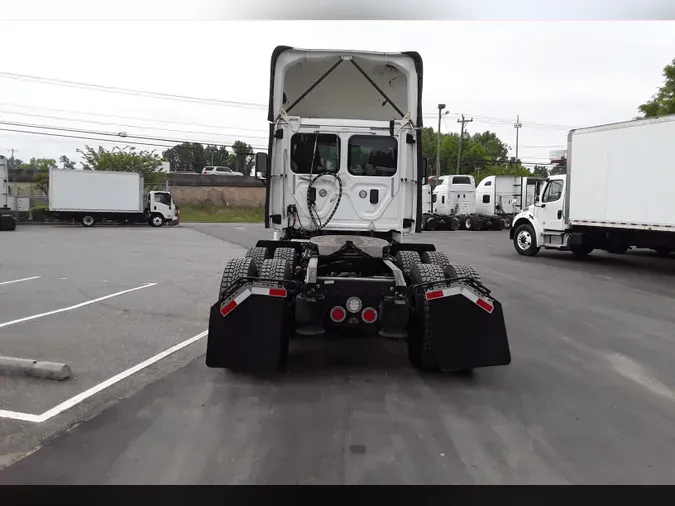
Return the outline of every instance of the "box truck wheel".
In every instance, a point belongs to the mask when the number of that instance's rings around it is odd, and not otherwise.
[[[154,214],[150,217],[149,222],[149,224],[154,227],[160,227],[164,225],[165,224],[165,220],[163,216],[159,214]]]
[[[412,320],[412,325],[407,342],[408,346],[409,361],[415,367],[424,371],[435,371],[439,368],[434,346],[429,306],[429,302],[424,295],[424,290],[420,290],[415,297],[415,310]],[[410,276],[412,284],[443,281],[445,278],[442,267],[438,265],[417,263],[412,268]]]
[[[251,258],[235,258],[228,260],[224,269],[219,290],[219,301],[222,297],[224,292],[232,283],[241,278],[246,277],[256,277],[258,272],[255,264]]]
[[[81,217],[81,224],[86,227],[93,227],[96,222],[94,216],[90,215],[85,215]]]
[[[516,228],[513,237],[514,247],[519,254],[526,256],[533,256],[537,254],[540,248],[536,246],[534,230],[529,224],[522,224]]]
[[[396,254],[396,259],[399,267],[403,272],[407,279],[409,277],[412,269],[415,264],[421,263],[421,259],[419,253],[415,251],[407,251],[398,251]]]
[[[595,248],[584,245],[570,245],[569,248],[572,253],[576,256],[582,257],[587,255],[591,253],[593,249]]]

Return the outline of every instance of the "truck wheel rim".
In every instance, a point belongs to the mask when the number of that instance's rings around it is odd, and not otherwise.
[[[524,250],[529,248],[531,246],[532,240],[530,233],[527,231],[521,231],[518,235],[518,239],[517,241],[520,248]]]
[[[471,219],[467,219],[465,222],[465,228],[469,229],[470,227],[471,229]]]
[[[85,225],[89,225],[93,224],[94,220],[93,217],[89,216],[85,216],[83,220],[83,221]]]
[[[161,219],[158,217],[154,217],[153,219],[153,223],[158,226],[159,225],[161,224]]]

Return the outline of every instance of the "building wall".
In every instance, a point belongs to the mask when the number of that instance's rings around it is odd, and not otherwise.
[[[265,187],[203,187],[181,186],[174,186],[170,188],[174,201],[179,205],[192,204],[206,204],[243,207],[259,207],[264,206],[265,198]]]

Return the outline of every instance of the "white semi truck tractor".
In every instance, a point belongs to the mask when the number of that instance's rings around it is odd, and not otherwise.
[[[675,150],[672,143],[675,138],[675,114],[659,118],[638,120],[572,130],[568,136],[568,151],[567,174],[551,176],[544,185],[535,203],[516,216],[510,234],[516,251],[521,255],[534,256],[542,248],[569,251],[578,256],[584,256],[597,249],[620,254],[632,247],[652,249],[664,256],[675,250],[675,212],[673,208],[673,189],[675,185]]]
[[[431,244],[404,241],[405,236],[422,230],[422,188],[426,179],[426,163],[422,156],[422,60],[417,53],[384,53],[332,50],[309,50],[280,46],[272,54],[271,69],[268,152],[256,154],[256,173],[266,184],[265,227],[273,230],[274,238],[260,241],[242,257],[226,261],[217,299],[210,311],[207,345],[206,366],[250,373],[273,373],[285,367],[290,339],[299,336],[378,336],[407,343],[411,363],[419,369],[451,371],[510,364],[511,357],[501,304],[492,296],[473,267],[454,263]]]

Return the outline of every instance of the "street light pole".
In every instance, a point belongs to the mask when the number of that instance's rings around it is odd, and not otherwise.
[[[519,149],[519,130],[522,126],[522,122],[521,124],[519,120],[519,115],[517,115],[517,119],[515,125],[514,123],[514,127],[516,130],[516,142],[515,155],[516,163],[518,163],[519,157],[518,159]]]
[[[462,149],[464,134],[464,128],[465,124],[473,121],[473,118],[468,120],[465,119],[464,114],[462,114],[461,118],[456,121],[461,124],[461,130],[459,140],[458,156],[457,159],[456,174],[459,174],[461,158],[462,153]]]
[[[447,106],[444,104],[438,104],[438,122],[437,139],[436,162],[436,184],[438,184],[440,177],[440,158],[441,136],[441,118],[443,109]]]

